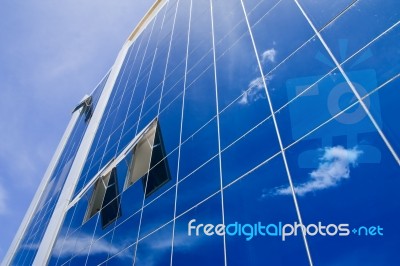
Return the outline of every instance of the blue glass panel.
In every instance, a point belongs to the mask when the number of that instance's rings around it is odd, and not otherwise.
[[[149,195],[146,196],[145,203],[146,204],[153,200],[162,194],[176,184],[176,178],[178,163],[178,153],[179,152],[175,151],[174,152],[152,167],[149,172],[150,176],[154,174],[154,176],[161,173],[163,175],[170,175],[168,176],[163,176],[167,182],[162,184],[161,187],[159,187],[153,192]],[[169,171],[169,173],[167,173],[161,172],[165,169],[165,171]],[[160,170],[161,167],[163,170]],[[170,178],[169,180],[167,179]]]
[[[258,54],[265,74],[267,73],[304,43],[311,38],[314,34],[308,23],[296,5],[294,1],[283,0],[264,17],[260,20],[256,22],[251,22],[253,35],[255,40]]]
[[[211,236],[208,236],[203,233],[196,237],[194,229],[189,237],[188,232],[188,225],[191,220],[195,219],[194,225],[201,224],[212,224],[216,225],[222,223],[222,218],[221,195],[217,194],[192,210],[180,217],[176,220],[174,236],[174,244],[172,265],[183,265],[189,262],[192,265],[224,265],[224,246],[223,237],[215,234]]]
[[[398,155],[400,155],[400,137],[399,139],[400,131],[400,125],[398,115],[400,112],[400,108],[399,104],[400,100],[400,92],[398,88],[400,87],[400,78],[398,78],[387,84],[381,89],[374,93],[364,100],[365,103],[370,103],[369,108],[370,111],[375,120],[382,121],[381,128],[386,137],[394,148]],[[378,98],[379,100],[378,102],[374,101]]]
[[[185,67],[185,61],[186,53],[188,28],[189,24],[189,19],[190,1],[180,1],[178,6],[175,23],[172,41],[170,49],[169,59],[167,67],[167,75],[164,84],[163,92],[162,96],[166,95],[178,80],[183,79],[184,75]],[[164,109],[167,103],[163,99],[161,109]],[[177,89],[181,91],[183,90],[183,86]],[[173,98],[177,97],[175,95]]]
[[[74,207],[75,209],[69,228],[69,233],[73,232],[74,231],[80,227],[83,223],[88,206],[90,198],[89,198],[92,193],[93,189],[89,189],[89,191],[83,195],[81,199],[74,205],[77,207]]]
[[[306,250],[301,236],[289,238],[283,241],[279,233],[279,223],[284,224],[292,224],[298,221],[295,208],[291,195],[285,197],[275,196],[274,187],[288,187],[289,184],[283,161],[281,154],[273,159],[225,189],[224,196],[225,224],[232,227],[227,229],[230,233],[226,236],[227,254],[227,261],[229,265],[242,265],[246,264],[257,265],[308,265]],[[259,222],[261,226],[267,226],[273,224],[269,229],[267,234],[266,227],[262,228],[258,226],[257,230],[248,226],[258,225]],[[238,224],[242,224],[242,230],[238,229]],[[244,234],[233,234],[236,230]],[[248,228],[244,229],[246,223]],[[293,256],[288,256],[288,254],[293,254]]]
[[[334,226],[330,226],[330,235],[324,236],[319,234],[308,238],[311,253],[315,264],[328,264],[337,263],[341,265],[350,265],[355,264],[368,265],[381,264],[394,265],[398,260],[398,239],[395,234],[398,224],[393,217],[397,215],[394,210],[398,210],[400,206],[400,198],[397,189],[400,184],[398,177],[400,173],[400,168],[376,131],[372,130],[373,126],[366,115],[363,120],[338,127],[336,121],[332,121],[313,133],[310,137],[296,144],[287,151],[288,160],[304,224],[317,224],[321,222],[323,226],[345,224],[343,227],[348,229],[347,233],[340,229],[345,235],[340,236]],[[319,141],[320,136],[335,136],[328,145]],[[363,226],[369,228],[375,226],[374,236],[364,229],[359,228]],[[342,116],[347,117],[360,107],[355,106]],[[281,198],[287,197],[285,191],[277,189]],[[383,235],[379,235],[378,225],[382,228]],[[331,253],[334,247],[335,253]]]
[[[133,264],[133,260],[134,248],[135,246],[127,248],[126,249],[118,253],[118,254],[111,258],[103,264],[102,265],[112,266],[131,265]]]
[[[239,140],[234,144],[222,152],[222,163],[223,183],[226,185],[264,161],[280,151],[279,145],[278,144],[276,132],[271,117],[259,126]]]
[[[173,219],[174,212],[175,196],[175,187],[174,187],[148,205],[143,209],[143,214],[141,226],[140,231],[140,238],[144,237],[161,226]]]
[[[183,93],[184,81],[183,77],[184,76],[180,77],[169,85],[170,86],[165,85],[164,88],[163,96],[161,100],[161,103],[160,108],[161,112],[167,108],[173,101],[177,100],[182,97]]]
[[[151,109],[155,108],[157,114],[158,112],[158,108],[161,94],[162,84],[158,84],[158,85],[155,89],[155,87],[152,88],[152,92],[148,94],[145,100],[142,111],[142,116],[145,116]]]
[[[69,263],[69,265],[85,265],[85,263],[86,263],[89,250],[89,246],[86,246],[88,247],[84,247],[82,250],[75,252],[76,256],[71,259]]]
[[[158,12],[156,16],[153,20],[154,23],[151,36],[149,40],[146,54],[144,58],[142,69],[147,69],[146,73],[147,72],[151,72],[150,71],[152,68],[152,64],[153,60],[157,54],[157,50],[156,50],[158,42],[159,36],[163,23],[164,13],[164,9]],[[159,61],[155,61],[153,62],[157,62]],[[151,73],[148,74],[151,75]]]
[[[176,215],[178,215],[197,204],[220,189],[220,181],[219,162],[218,158],[215,158],[195,172],[180,182],[178,185],[177,206]]]
[[[59,253],[58,266],[65,262],[71,259],[72,257],[77,256],[77,261],[78,259],[82,260],[83,258],[85,261],[92,241],[93,230],[95,226],[98,216],[96,216],[90,220],[84,225],[73,232],[65,236],[62,232],[58,237],[59,241],[60,241],[61,245],[55,247],[55,251]]]
[[[140,218],[140,213],[136,213],[138,214],[132,216],[119,225],[115,228],[114,233],[110,247],[113,247],[109,251],[109,256],[111,257],[115,255],[115,254],[131,245],[137,241],[139,224]],[[133,258],[133,253],[131,255]]]
[[[334,71],[319,81],[320,77],[308,77],[291,80],[287,82],[289,98],[298,97],[292,102],[278,113],[276,116],[279,127],[283,145],[286,146],[303,136],[346,108],[356,101],[356,97],[339,71]],[[338,118],[338,125],[352,123],[355,116],[343,121]],[[356,111],[360,120],[362,117],[362,109]],[[303,93],[304,88],[310,87],[310,84],[315,84],[309,89]],[[327,137],[323,139],[329,141]]]
[[[247,13],[247,15],[251,24],[253,24],[260,20],[264,17],[268,15],[281,1],[282,0],[243,0]]]
[[[257,68],[257,62],[250,36],[247,30],[247,26],[244,20],[244,15],[240,1],[213,1],[213,8],[214,32],[216,45],[215,49],[216,57],[217,83],[218,89],[219,107],[220,111],[233,101],[251,86],[252,81],[260,77],[260,73]],[[228,14],[226,10],[230,11]]]
[[[360,0],[341,16],[331,25],[322,31],[322,35],[337,59],[341,63],[350,56],[387,29],[400,20],[400,6],[396,0],[379,1],[371,0]]]
[[[93,234],[94,241],[105,236],[107,234],[108,234],[113,231],[116,225],[116,221],[120,220],[119,219],[115,219],[117,220],[111,222],[110,224],[105,227],[103,226],[102,221],[101,212],[99,211],[97,215],[97,216],[101,216],[100,217],[95,227],[94,236]],[[122,209],[121,212],[122,214]]]
[[[173,102],[160,114],[159,119],[159,123],[160,129],[162,133],[163,141],[166,153],[169,154],[173,149],[177,148],[179,144],[180,134],[181,119],[182,107],[182,96]]]
[[[183,120],[183,130],[182,134],[184,140],[208,121],[216,114],[215,85],[214,76],[212,47],[211,28],[211,17],[209,1],[203,0],[192,2],[192,16],[190,29],[189,54],[187,62],[185,105]]]
[[[60,230],[59,236],[56,240],[54,247],[52,250],[50,257],[49,265],[56,265],[61,252],[65,237],[68,234],[70,225],[71,222],[77,205],[75,205],[67,211],[63,224]],[[64,237],[60,237],[60,236],[62,236]]]
[[[128,188],[122,193],[121,198],[121,205],[120,209],[122,214],[121,218],[117,220],[117,224],[121,223],[128,218],[138,211],[142,206],[143,202],[143,195],[144,197],[143,187],[140,181],[135,183]]]
[[[170,223],[165,226],[139,242],[137,246],[136,254],[135,259],[135,265],[169,265],[170,261],[171,252],[172,232],[172,223]]]
[[[214,73],[212,68],[208,68],[208,70],[203,74],[194,82],[187,89],[185,97],[185,105],[184,109],[182,138],[185,139],[189,137],[199,129],[216,115],[216,110],[215,83],[213,78],[213,73]]]
[[[193,136],[186,140],[186,142],[182,144],[181,149],[179,179],[184,177],[200,166],[212,157],[218,153],[218,145],[217,128],[216,119],[214,119],[197,133]]]
[[[400,38],[400,26],[397,26],[370,45],[364,49],[358,54],[345,63],[343,67],[350,79],[354,84],[357,89],[359,94],[363,96],[368,92],[370,92],[374,89],[400,73],[400,54],[398,51],[398,41]]]
[[[317,29],[320,29],[328,23],[333,19],[334,19],[344,11],[355,2],[358,1],[354,0],[330,1],[328,0],[299,0],[299,2],[302,7],[310,18]]]
[[[241,1],[234,1],[212,0],[213,9],[214,31],[216,48],[222,52],[226,51],[231,45],[247,32],[247,26],[245,22],[245,18],[242,7]],[[242,50],[243,53],[248,50]]]
[[[106,260],[107,260],[108,256],[110,252],[117,253],[119,249],[118,248],[118,247],[111,244],[111,243],[113,232],[110,232],[101,238],[94,241],[90,247],[90,250],[87,259],[87,265],[97,265]],[[78,265],[83,265],[81,264],[75,264]]]
[[[314,37],[298,50],[295,54],[291,55],[275,69],[268,73],[266,73],[266,80],[274,109],[277,110],[316,82],[325,77],[325,76],[336,67],[318,38]]]
[[[139,132],[142,130],[152,122],[157,115],[158,110],[158,106],[157,105],[153,105],[153,107],[146,113],[142,113],[142,116],[139,122],[138,131]]]
[[[117,151],[118,153],[122,151],[131,140],[136,136],[138,122],[140,111],[138,107],[133,113],[129,114],[127,118],[124,122],[125,123],[123,127],[124,127],[122,135],[118,145],[118,149]]]
[[[246,92],[238,99],[220,113],[220,123],[221,145],[221,149],[223,149],[268,117],[271,113],[267,101],[264,87],[260,88],[253,88],[257,91]]]

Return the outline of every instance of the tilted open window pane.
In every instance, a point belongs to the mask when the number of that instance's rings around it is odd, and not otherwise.
[[[102,226],[104,228],[121,216],[121,210],[119,210],[120,203],[118,190],[117,177],[117,172],[116,168],[113,168],[111,172],[110,178],[108,184],[108,185],[103,202],[103,206],[101,210],[101,214]]]
[[[140,179],[142,179],[142,183],[146,198],[171,179],[168,164],[165,158],[165,151],[161,131],[156,120],[150,126],[146,133],[145,132],[132,151],[133,155],[129,169],[127,181],[127,187],[128,187]],[[152,169],[150,173],[148,169]]]
[[[164,157],[166,156],[161,133],[161,131],[157,126],[154,142],[151,161],[150,166],[150,171],[148,174],[148,179],[145,175],[142,180],[145,189],[145,193],[146,197],[150,196],[154,192],[163,185],[168,182],[171,178],[167,159]],[[145,185],[147,181],[147,186]]]
[[[117,172],[115,167],[110,172],[96,181],[91,199],[87,210],[84,222],[85,222],[95,215],[96,213],[100,211],[102,226],[104,228],[115,220],[121,215],[119,209],[119,196],[117,180]]]
[[[146,174],[148,171],[152,154],[152,149],[154,142],[155,134],[157,126],[155,122],[149,129],[142,137],[136,145],[133,150],[133,156],[130,167],[130,173],[128,181],[128,186],[134,183]]]

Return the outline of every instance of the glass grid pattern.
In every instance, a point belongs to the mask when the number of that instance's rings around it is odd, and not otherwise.
[[[33,216],[21,240],[18,250],[15,254],[11,263],[14,265],[31,265],[35,257],[40,244],[50,220],[67,177],[78,149],[87,127],[86,115],[82,112],[74,127],[56,166],[43,193]],[[92,93],[92,106],[94,110],[109,75],[107,74]]]
[[[395,189],[400,182],[393,177],[399,176],[400,129],[393,111],[398,110],[399,55],[395,48],[400,32],[400,8],[396,1],[350,0],[333,4],[329,1],[299,0],[239,0],[233,1],[207,0],[191,1],[168,1],[129,49],[75,191],[75,195],[112,159],[116,157],[136,135],[154,119],[158,119],[163,137],[172,180],[147,199],[136,183],[125,191],[121,186],[121,217],[103,230],[98,214],[82,225],[91,190],[69,209],[51,257],[50,265],[166,265],[203,264],[234,265],[252,264],[301,265],[339,263],[379,263],[379,255],[385,254],[389,261],[398,260],[396,248],[398,241],[394,238],[353,240],[328,239],[320,237],[299,237],[286,242],[259,238],[250,242],[234,237],[187,237],[187,223],[193,218],[205,223],[220,223],[270,221],[277,218],[286,223],[344,222],[361,225],[366,222],[383,224],[388,231],[395,230],[395,223],[385,219],[399,209],[399,197]],[[357,163],[347,165],[351,177],[324,189],[309,191],[305,179],[321,165],[321,161],[332,148],[361,154]],[[362,259],[351,261],[353,246],[358,246]],[[369,27],[363,28],[362,23],[352,18],[360,16],[370,21]],[[367,211],[353,195],[355,190],[368,207]],[[326,246],[334,247],[340,256],[332,255]],[[127,172],[122,163],[116,172]],[[330,200],[343,197],[345,204]],[[292,194],[295,187],[304,191]],[[384,178],[380,182],[374,176]]]

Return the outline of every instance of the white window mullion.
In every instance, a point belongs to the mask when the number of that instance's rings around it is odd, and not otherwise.
[[[244,5],[243,0],[241,0],[241,3],[245,18],[245,19],[251,39],[255,55],[257,60],[258,66],[263,83],[263,86],[265,90],[268,103],[272,117],[279,144],[289,183],[291,190],[292,195],[299,223],[303,224],[299,206],[298,204],[294,187],[292,180],[291,174],[286,157],[284,148],[282,142],[279,129],[276,118],[267,86],[264,75],[260,59],[258,54],[257,49],[250,24],[248,19],[246,10]],[[309,262],[311,266],[314,265],[313,264],[308,244],[306,234],[302,229],[302,234],[305,247]]]

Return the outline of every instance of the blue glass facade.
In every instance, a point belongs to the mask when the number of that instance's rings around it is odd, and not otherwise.
[[[92,93],[90,100],[86,109],[82,109],[76,112],[80,112],[79,117],[74,126],[67,142],[43,192],[34,212],[34,213],[20,242],[18,250],[13,256],[12,265],[31,265],[37,253],[38,245],[42,240],[45,232],[55,208],[64,184],[72,165],[74,159],[78,150],[87,127],[90,120],[93,109],[95,108],[103,89],[109,75],[107,74]]]
[[[398,249],[400,242],[396,219],[400,210],[400,159],[399,88],[400,64],[400,6],[396,0],[345,0],[341,1],[293,0],[170,0],[165,3],[131,44],[117,77],[83,167],[48,261],[49,265],[351,265],[397,265],[400,260]],[[201,229],[199,235],[190,235],[189,224],[195,218],[197,224],[301,224],[348,225],[349,235],[341,236],[333,229],[324,235],[307,232],[282,238],[280,233],[268,235],[253,231],[249,240],[247,228],[242,234],[207,235]],[[13,261],[13,265],[28,265],[34,260],[35,248],[46,228],[45,219],[50,219],[52,206],[58,199],[43,198],[43,215],[38,211],[30,226]],[[79,147],[74,136],[82,137],[85,131],[78,122],[76,132],[67,145],[57,173],[62,172]],[[110,164],[116,175],[108,181]]]

